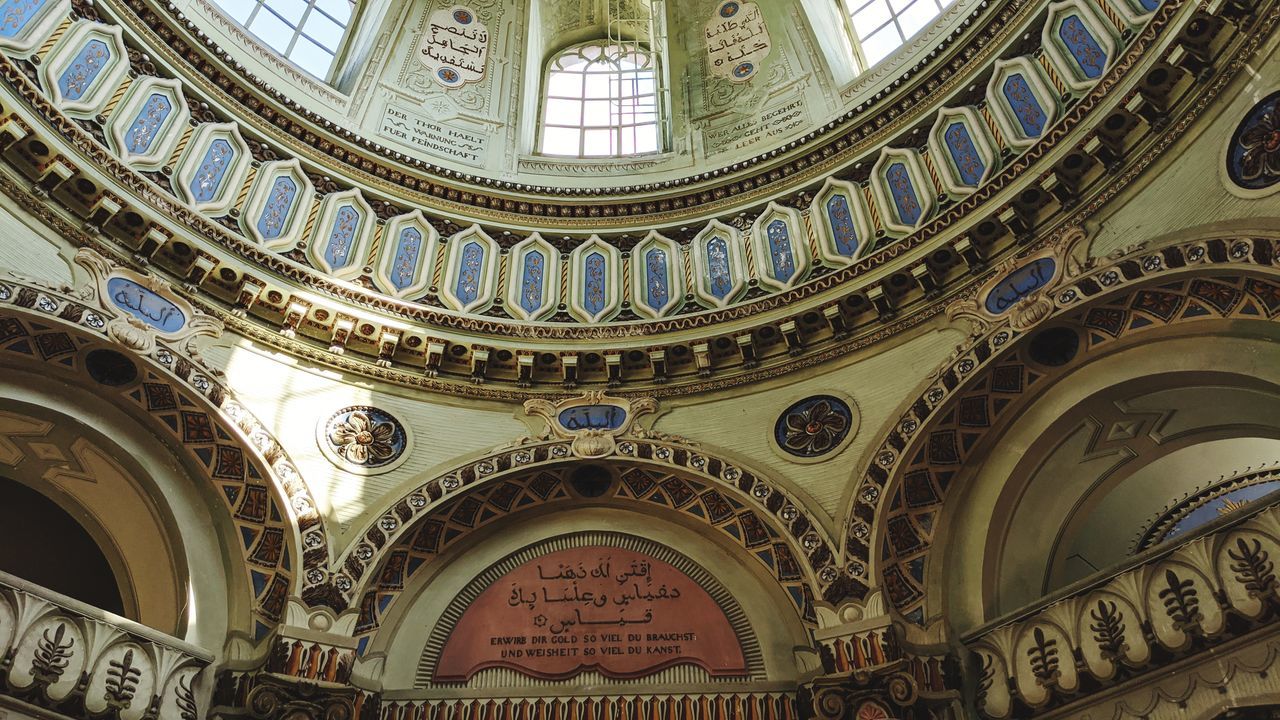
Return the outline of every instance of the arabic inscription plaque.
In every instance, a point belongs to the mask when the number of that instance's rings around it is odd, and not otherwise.
[[[767,27],[759,8],[755,3],[736,0],[724,0],[717,7],[712,19],[707,22],[703,32],[712,73],[735,82],[746,81],[755,75],[762,61],[771,51],[771,42]]]
[[[695,664],[716,677],[747,675],[743,649],[726,615],[708,592],[674,566],[632,550],[594,545],[555,551],[519,565],[491,584],[471,603],[452,630],[435,667],[435,681],[463,681],[485,668],[506,667],[541,679],[566,679],[592,668],[612,678],[639,678],[678,664]]]
[[[489,47],[489,33],[484,23],[480,22],[473,10],[463,6],[455,6],[448,9],[435,10],[429,17],[426,31],[417,48],[417,58],[430,70],[435,81],[448,88],[458,87],[468,83],[481,81],[484,77]]]

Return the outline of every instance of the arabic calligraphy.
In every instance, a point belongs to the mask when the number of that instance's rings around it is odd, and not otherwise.
[[[759,68],[759,64],[770,52],[771,44],[767,27],[756,3],[725,0],[717,8],[713,16],[705,26],[704,34],[712,73],[729,79],[734,82],[743,82],[753,77]]]
[[[624,424],[628,415],[627,410],[620,406],[609,404],[575,406],[564,409],[557,416],[558,423],[567,430],[574,431],[590,429],[609,430],[616,430]]]
[[[723,612],[707,592],[673,566],[640,553],[614,547],[592,546],[553,552],[519,566],[494,582],[472,602],[449,636],[436,667],[435,680],[462,680],[487,667],[508,667],[539,678],[568,678],[589,667],[610,677],[639,677],[679,663],[695,663],[714,675],[743,675],[746,671],[741,645]]]
[[[432,77],[440,84],[448,88],[456,88],[466,84],[483,80],[489,48],[489,33],[486,26],[477,17],[475,12],[463,6],[455,6],[448,9],[435,10],[428,18],[427,30],[417,48],[417,59],[432,71]]]
[[[992,315],[1000,315],[1007,311],[1019,301],[1051,282],[1056,272],[1056,263],[1054,258],[1040,258],[1017,269],[1007,275],[989,291],[984,302],[985,309]]]
[[[165,333],[174,333],[182,329],[186,322],[186,316],[178,306],[169,300],[133,281],[123,277],[111,277],[107,283],[107,294],[112,304],[130,315],[155,329]]]

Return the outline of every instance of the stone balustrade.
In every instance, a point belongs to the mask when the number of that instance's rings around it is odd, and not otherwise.
[[[985,718],[1029,718],[1145,674],[1156,674],[1174,662],[1204,652],[1214,652],[1229,642],[1261,630],[1280,609],[1280,581],[1274,565],[1280,553],[1280,504],[1271,496],[1257,501],[1256,510],[1242,517],[1221,518],[1206,532],[1179,543],[1165,543],[1145,551],[1104,578],[1068,588],[1008,618],[999,620],[963,638],[980,665],[978,707]]]
[[[201,714],[197,697],[197,677],[212,660],[212,655],[182,641],[4,573],[0,571],[0,706],[44,717],[51,713],[76,718],[108,718],[112,720],[196,720]]]

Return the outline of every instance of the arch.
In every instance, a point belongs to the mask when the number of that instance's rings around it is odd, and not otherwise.
[[[590,498],[592,503],[628,507],[648,513],[664,513],[685,522],[717,529],[722,540],[758,562],[786,592],[799,616],[812,625],[818,621],[815,603],[836,579],[826,533],[791,496],[749,471],[709,456],[641,440],[620,441],[618,456],[590,461],[613,469],[618,476],[606,497]],[[585,501],[567,486],[568,475],[583,463],[574,461],[564,443],[527,446],[471,462],[408,493],[366,529],[346,552],[341,567],[361,610],[354,629],[363,650],[415,572],[428,562],[476,531],[516,512],[563,509]]]
[[[405,626],[421,627],[421,595],[439,586],[436,598],[450,597],[488,571],[483,568],[525,550],[584,534],[592,537],[615,532],[634,539],[618,547],[648,543],[671,549],[692,560],[715,585],[723,584],[742,606],[741,610],[726,609],[740,634],[752,627],[749,645],[759,642],[759,651],[747,650],[750,681],[797,679],[795,648],[809,644],[808,634],[818,623],[811,584],[799,557],[775,523],[768,522],[739,499],[686,476],[618,462],[608,466],[614,476],[607,493],[594,497],[583,496],[573,477],[581,462],[532,470],[501,481],[477,486],[418,518],[376,566],[376,583],[363,595],[354,633],[367,666],[378,667],[393,660],[386,654],[406,636],[427,641],[426,633],[404,632]],[[431,602],[432,613],[444,611],[445,602]],[[412,675],[399,668],[400,682]],[[678,673],[663,681],[686,677]]]
[[[664,121],[660,99],[661,56],[642,42],[602,38],[569,46],[553,54],[545,64],[541,83],[538,151],[543,154],[576,157],[612,157],[661,152]]]
[[[974,325],[974,339],[941,368],[887,431],[854,489],[844,528],[843,561],[854,580],[883,583],[892,606],[914,623],[924,624],[924,565],[934,538],[936,516],[928,517],[925,530],[906,516],[940,509],[951,481],[980,438],[999,417],[1060,369],[1027,366],[1013,356],[1033,328],[1068,318],[1086,328],[1089,353],[1135,333],[1145,333],[1171,325],[1214,319],[1272,320],[1280,313],[1280,289],[1271,266],[1276,241],[1263,237],[1210,237],[1153,251],[1140,247],[1116,254],[1103,263],[1080,259],[1084,234],[1070,228],[1054,240],[1048,253],[1059,269],[995,316],[981,308],[982,301],[1006,279],[1023,270],[1028,260],[1012,260],[997,268],[990,282],[948,309],[952,316],[968,318]],[[904,488],[910,484],[914,509],[905,509]],[[884,550],[883,557],[874,557],[872,550]]]
[[[205,366],[189,341],[182,349],[160,341],[145,355],[111,342],[113,309],[89,304],[97,292],[89,290],[77,296],[12,280],[0,281],[0,363],[88,387],[97,397],[108,398],[167,443],[217,495],[241,534],[231,546],[238,547],[253,594],[253,636],[262,638],[280,621],[287,596],[301,592],[304,598],[328,599],[323,588],[327,579],[328,541],[311,495],[287,455],[266,429],[217,379],[217,372]],[[85,360],[95,348],[125,354],[138,370],[136,379],[116,387],[93,381]]]

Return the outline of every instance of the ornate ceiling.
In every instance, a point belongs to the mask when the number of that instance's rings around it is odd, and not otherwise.
[[[655,183],[612,188],[497,181],[427,162],[381,143],[359,123],[377,115],[373,89],[351,91],[350,124],[269,88],[182,11],[137,1],[89,5],[35,4],[0,62],[18,103],[7,111],[6,154],[62,207],[28,196],[28,205],[75,240],[131,262],[147,261],[185,286],[186,294],[241,333],[311,359],[408,385],[473,394],[519,395],[590,383],[662,393],[749,381],[871,345],[937,314],[941,297],[971,292],[1000,259],[1034,250],[1033,236],[1052,237],[1104,204],[1176,137],[1220,84],[1197,84],[1213,53],[1258,41],[1186,3],[1092,5],[1073,0],[1045,7],[1015,1],[960,12],[957,5],[920,42],[933,43],[927,52],[911,48],[834,92],[829,65],[814,82],[818,94],[847,104],[809,124],[809,132],[720,168],[710,155],[690,161],[698,171]],[[775,32],[780,66],[803,46],[796,32]],[[368,80],[394,64],[386,54],[370,61]],[[708,63],[687,48],[677,61]],[[816,45],[805,60],[818,73]],[[422,33],[409,23],[398,37]]]

